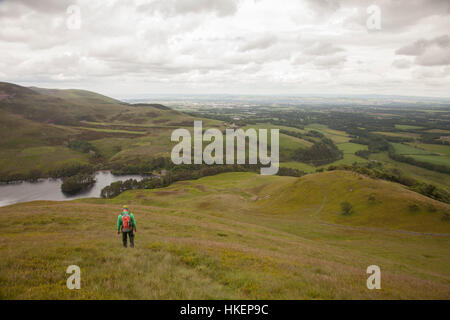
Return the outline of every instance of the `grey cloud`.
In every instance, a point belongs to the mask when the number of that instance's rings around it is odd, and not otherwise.
[[[413,74],[416,78],[421,80],[424,79],[430,78],[441,79],[450,75],[450,67],[445,68],[436,70],[430,69],[422,69],[417,71]],[[444,84],[441,81],[440,85]]]
[[[347,9],[349,10],[356,9],[356,14],[346,22],[349,26],[353,22],[365,27],[368,16],[367,9],[370,5],[375,5],[379,6],[381,13],[381,31],[400,31],[406,29],[408,26],[416,24],[419,20],[433,16],[445,16],[450,15],[450,1],[446,0],[416,0],[412,1],[386,0],[381,0],[377,1],[371,0],[307,0],[310,8],[320,17],[327,17],[341,9]]]
[[[415,56],[415,63],[420,65],[427,66],[450,65],[450,35],[443,35],[432,39],[431,40],[421,39],[409,45],[399,48],[396,52],[397,55],[404,55]]]
[[[346,79],[371,91],[383,79],[383,88],[403,94],[414,93],[424,85],[413,77],[415,72],[442,78],[443,88],[449,85],[448,36],[435,37],[449,32],[450,22],[444,19],[449,1],[347,0],[284,0],[282,6],[271,0],[128,0],[113,0],[98,2],[87,0],[0,0],[0,77],[5,81],[34,81],[37,86],[46,81],[54,83],[56,87],[69,82],[77,87],[98,87],[115,94],[121,90],[130,94],[148,89],[143,83],[151,82],[156,91],[162,88],[168,92],[177,92],[186,88],[209,88],[218,92],[237,89],[261,90],[269,80],[271,90],[280,90],[292,84],[292,92],[297,92],[299,80],[306,85],[326,88],[332,83],[335,90],[345,89]],[[382,8],[382,28],[389,30],[393,26],[404,28],[402,32],[384,32],[369,34],[365,27],[366,7],[374,2]],[[79,5],[82,12],[82,30],[70,30],[66,27],[67,7],[70,3]],[[398,69],[412,67],[397,80]],[[344,23],[355,15],[360,19],[350,25]],[[312,17],[307,8],[308,4],[318,13]],[[402,44],[410,44],[401,48],[395,52]],[[351,10],[357,8],[357,15]]]
[[[317,66],[322,67],[327,67],[338,66],[342,64],[346,61],[346,57],[341,54],[345,50],[332,44],[328,42],[315,42],[305,48],[300,54],[294,55],[291,59],[291,63],[295,65],[299,65],[311,63]]]
[[[345,51],[341,48],[335,46],[330,43],[322,42],[316,42],[311,46],[304,50],[304,53],[310,55],[315,55],[319,56],[332,55],[338,52]]]
[[[76,4],[76,0],[5,0],[3,4],[2,4],[0,0],[0,5],[11,6],[23,6],[31,10],[37,11],[43,13],[47,13],[64,12],[68,6],[72,4]]]
[[[301,55],[297,55],[291,58],[291,63],[295,65],[300,65],[308,63],[312,61],[314,59],[309,56],[305,56],[307,55],[299,54]]]
[[[424,40],[419,40],[409,45],[403,47],[396,50],[396,54],[401,55],[409,55],[416,56],[424,53],[426,49],[428,41]]]
[[[341,7],[340,2],[339,0],[307,0],[308,4],[312,10],[313,9],[317,14],[321,15],[328,14],[332,13],[336,11]]]
[[[440,48],[442,47],[432,47],[423,54],[417,57],[415,61],[417,64],[425,66],[433,66],[450,65],[450,47]]]
[[[317,66],[322,67],[333,67],[338,66],[346,62],[346,57],[341,55],[338,55],[334,56],[329,56],[319,57],[314,60],[314,64]]]
[[[303,65],[310,64],[314,65],[318,67],[337,67],[345,63],[347,60],[346,56],[341,54],[333,55],[326,55],[316,56],[301,54],[291,57],[291,64],[296,65]]]
[[[404,59],[397,59],[391,64],[395,67],[399,69],[407,69],[411,67],[412,66],[412,62],[410,60]]]
[[[249,41],[245,44],[240,47],[240,50],[244,52],[246,51],[257,50],[261,50],[266,49],[270,47],[275,44],[278,40],[277,36],[271,35],[266,35]]]
[[[197,13],[212,12],[221,17],[232,15],[238,10],[238,0],[159,0],[152,3],[146,4],[140,6],[140,10],[149,10],[153,12],[160,12],[166,15],[180,15],[192,13]]]

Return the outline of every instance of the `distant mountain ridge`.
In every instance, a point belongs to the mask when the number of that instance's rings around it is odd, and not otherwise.
[[[104,119],[123,110],[127,104],[117,100],[88,91],[78,90],[67,90],[43,89],[34,87],[28,88],[9,83],[3,83],[0,83],[0,109],[16,114],[20,115],[27,119],[45,123],[68,124],[73,124],[81,120],[89,120]]]

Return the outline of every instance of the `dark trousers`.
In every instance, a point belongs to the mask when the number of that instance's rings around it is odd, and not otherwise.
[[[122,232],[122,236],[123,244],[124,247],[127,247],[127,236],[129,237],[130,241],[130,247],[134,248],[134,235],[133,231],[128,231],[130,232]]]

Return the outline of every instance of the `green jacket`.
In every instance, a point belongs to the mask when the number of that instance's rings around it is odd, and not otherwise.
[[[122,222],[122,214],[123,213],[119,214],[117,222],[117,231],[120,231],[121,230]],[[130,217],[132,222],[133,228],[136,229],[136,223],[133,215],[130,211],[129,213]]]

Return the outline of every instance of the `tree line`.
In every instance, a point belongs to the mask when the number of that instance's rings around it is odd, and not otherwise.
[[[311,130],[305,133],[296,132],[282,129],[280,133],[284,134],[305,140],[313,143],[313,145],[306,149],[300,148],[295,151],[292,156],[293,160],[302,162],[312,164],[316,166],[324,165],[342,159],[343,155],[342,151],[338,149],[331,139],[326,138],[323,134],[315,130]]]

